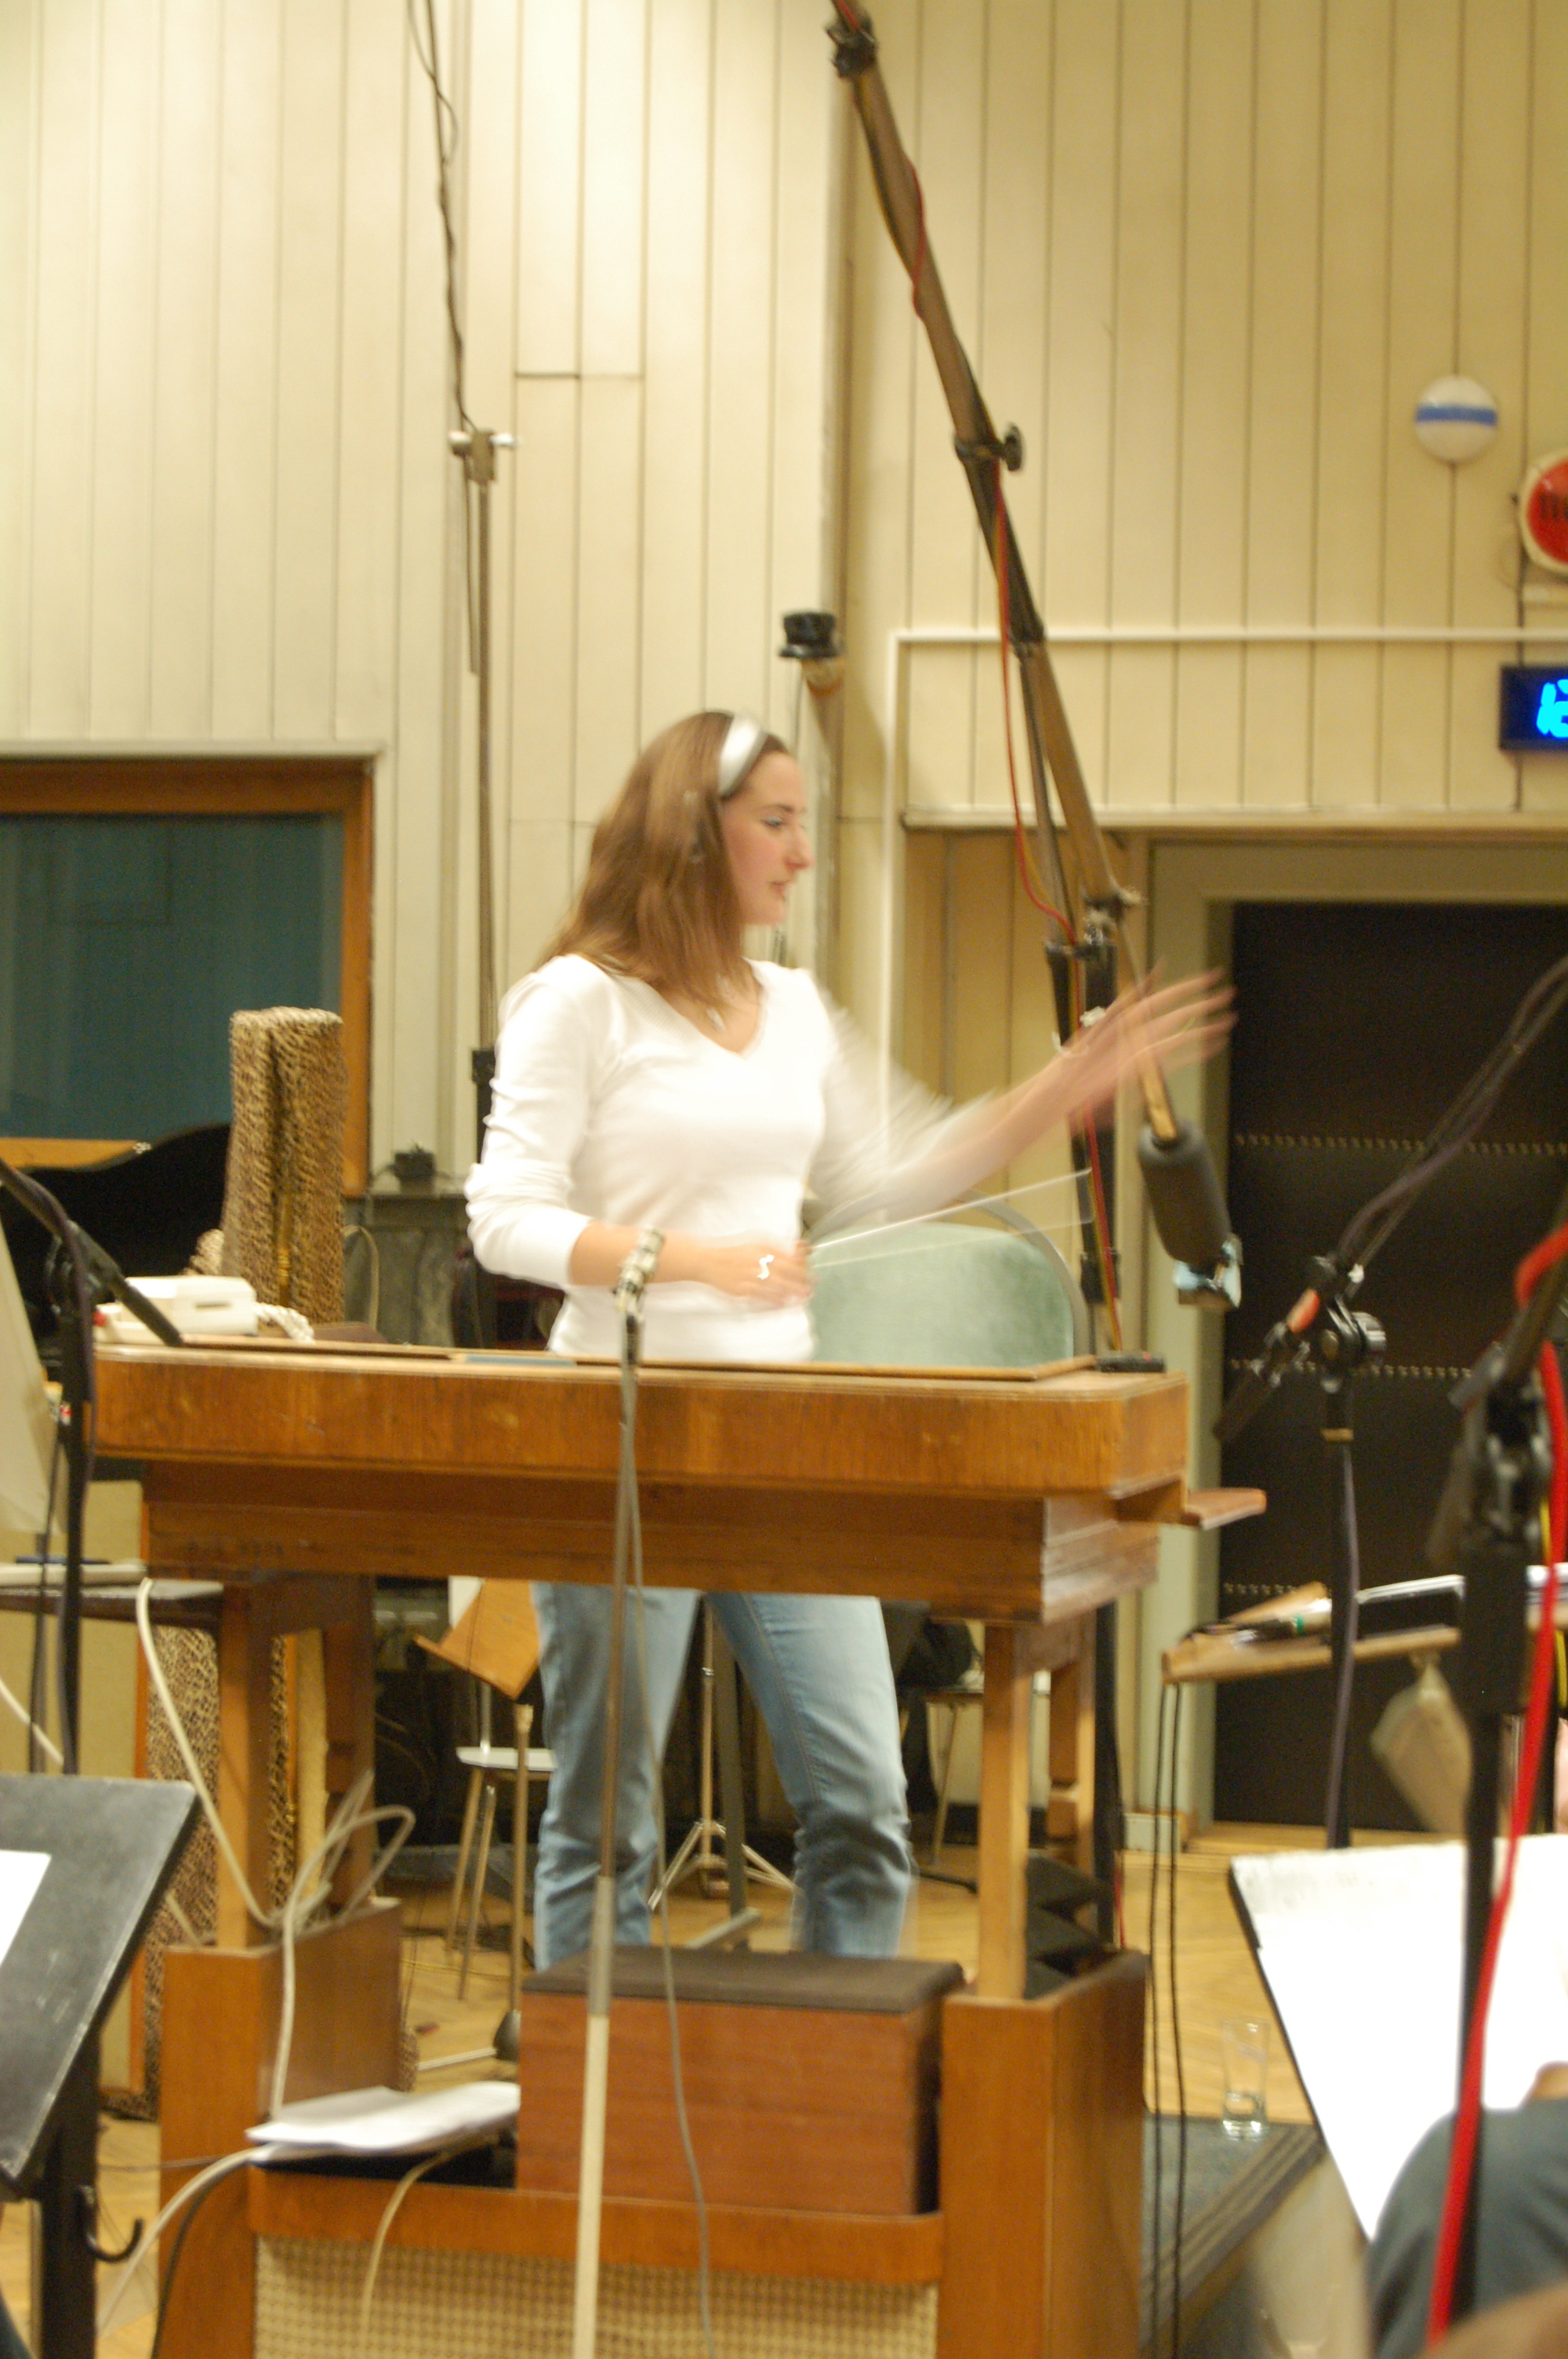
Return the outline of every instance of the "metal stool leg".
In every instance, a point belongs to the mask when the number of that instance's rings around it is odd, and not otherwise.
[[[455,1946],[467,1871],[472,1842],[483,1773],[476,1769],[470,1772],[466,1799],[444,1946],[449,1953]]]
[[[937,1802],[932,1842],[931,1863],[937,1865],[944,1837],[948,1808],[949,1790],[959,1719],[959,1706],[950,1702],[946,1705],[948,1714],[948,1733],[938,1787]]]
[[[518,2007],[523,1960],[523,1918],[524,1907],[528,1813],[527,1749],[533,1716],[531,1707],[514,1707],[514,1733],[516,1758],[513,1797],[513,1877],[510,1930],[509,1972],[509,2012],[515,2013]]]
[[[470,1908],[462,1967],[460,1973],[459,1996],[463,1997],[475,1943],[479,1916],[486,1882],[490,1847],[496,1809],[497,1781],[488,1773],[476,1773],[483,1776],[484,1793],[477,1863]]]

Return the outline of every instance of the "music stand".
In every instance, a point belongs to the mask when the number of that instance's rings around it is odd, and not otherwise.
[[[1364,2231],[1370,2239],[1397,2173],[1427,2129],[1452,2109],[1460,1995],[1465,1846],[1422,1843],[1236,1858],[1228,1874],[1232,1896],[1313,2113]],[[1568,2053],[1568,2004],[1560,1961],[1568,1836],[1537,1836],[1522,1842],[1514,1905],[1502,1942],[1488,2030],[1485,2096],[1492,2107],[1519,2105],[1541,2065]]]
[[[98,2033],[184,1847],[199,1806],[190,1786],[170,1782],[0,1776],[0,2192],[38,2203],[41,2224],[34,2284],[33,2337],[36,2359],[92,2359],[95,2343],[95,2169]]]

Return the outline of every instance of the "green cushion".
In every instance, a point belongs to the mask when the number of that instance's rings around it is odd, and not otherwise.
[[[1073,1310],[1058,1271],[1036,1246],[1020,1234],[960,1223],[938,1223],[824,1244],[813,1263],[816,1286],[811,1305],[817,1360],[890,1365],[984,1366],[1030,1365],[1068,1358],[1075,1353]]]

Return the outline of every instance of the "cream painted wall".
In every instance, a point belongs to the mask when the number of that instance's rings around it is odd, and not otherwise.
[[[472,1149],[468,1052],[477,1038],[473,715],[463,637],[461,503],[447,443],[449,380],[430,96],[400,8],[383,0],[9,0],[0,10],[0,744],[13,747],[373,747],[378,753],[374,905],[373,1158],[419,1139],[460,1170]],[[568,894],[590,823],[644,735],[697,702],[748,702],[789,723],[796,674],[773,658],[782,609],[828,603],[834,84],[815,13],[792,0],[441,0],[437,26],[459,125],[456,190],[470,413],[517,438],[496,492],[494,758],[501,980],[529,963]]]
[[[1510,501],[1527,457],[1568,441],[1568,9],[1554,0],[888,0],[875,11],[889,92],[923,180],[931,248],[994,416],[1022,427],[1028,462],[1009,485],[1020,542],[1047,623],[1092,792],[1113,813],[1238,807],[1501,810],[1557,795],[1550,765],[1532,781],[1495,748],[1497,648],[1467,635],[1568,626],[1568,605],[1535,606],[1541,582],[1524,582]],[[946,811],[1006,804],[994,649],[909,643],[890,661],[894,635],[995,632],[995,600],[929,357],[861,165],[855,171],[854,382],[848,609],[852,656],[845,811],[855,831],[876,830],[885,760],[901,805]],[[1498,399],[1502,430],[1486,456],[1455,471],[1426,456],[1411,430],[1415,399],[1434,376],[1456,369],[1481,378]]]

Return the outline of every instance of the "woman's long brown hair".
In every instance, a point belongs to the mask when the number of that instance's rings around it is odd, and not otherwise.
[[[636,759],[619,796],[597,826],[584,880],[575,905],[540,960],[574,952],[609,970],[711,1004],[745,979],[741,912],[719,823],[717,766],[732,715],[707,711],[676,722],[655,737]],[[769,734],[755,758],[785,748]]]

